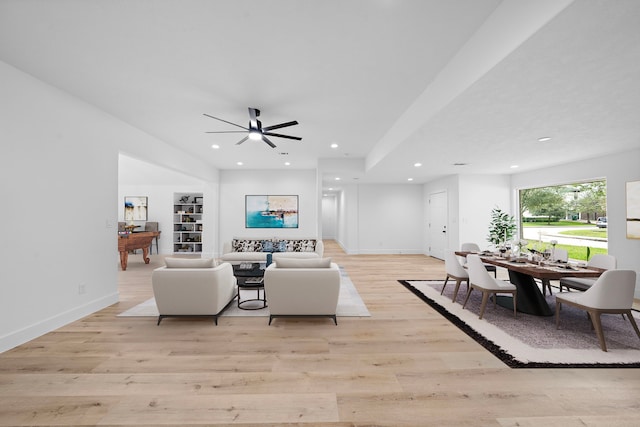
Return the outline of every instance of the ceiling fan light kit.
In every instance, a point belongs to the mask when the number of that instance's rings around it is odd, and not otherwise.
[[[261,121],[256,118],[260,116],[260,110],[249,107],[249,127],[245,127],[205,113],[205,116],[224,122],[243,129],[243,131],[210,131],[205,133],[242,133],[247,132],[249,134],[236,143],[236,145],[240,145],[248,139],[255,140],[261,140],[273,148],[277,146],[267,137],[276,137],[301,141],[303,138],[271,132],[273,130],[291,126],[298,125],[297,121],[291,121],[274,125],[263,127]]]

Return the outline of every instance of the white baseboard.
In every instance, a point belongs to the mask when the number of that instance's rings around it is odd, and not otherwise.
[[[42,320],[32,325],[10,333],[0,337],[0,353],[6,351],[68,324],[89,315],[118,302],[119,298],[118,292],[105,296],[69,310],[52,317]]]

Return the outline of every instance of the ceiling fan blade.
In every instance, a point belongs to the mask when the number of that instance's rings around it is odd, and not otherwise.
[[[244,131],[207,131],[204,133],[246,133],[246,130],[242,130]]]
[[[276,133],[268,132],[263,132],[263,135],[265,135],[282,138],[291,139],[300,141],[303,139],[300,137],[298,137],[280,134]]]
[[[299,123],[296,121],[291,121],[289,122],[283,123],[275,125],[269,126],[262,128],[263,130],[268,131],[286,127],[297,125]]]
[[[205,116],[230,124],[234,126],[236,126],[246,130],[248,130],[248,128],[246,128],[240,125],[227,121],[223,119],[218,118],[205,113],[204,114]]]
[[[241,144],[250,138],[247,136],[245,137],[238,142],[237,141],[236,145],[240,145]]]
[[[263,134],[262,140],[273,148],[276,148],[276,145],[272,142]]]
[[[250,118],[250,127],[256,129],[260,129],[259,124],[260,123],[257,119],[258,116],[260,116],[260,110],[253,108],[249,107],[248,109]]]

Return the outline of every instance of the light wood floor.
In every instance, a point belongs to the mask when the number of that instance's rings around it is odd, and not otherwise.
[[[154,318],[120,318],[115,315],[151,297],[150,271],[163,260],[155,255],[151,265],[145,265],[134,255],[130,256],[128,271],[119,273],[121,302],[113,306],[0,355],[0,425],[164,425],[187,426],[198,425],[433,426],[640,426],[640,369],[563,369],[511,370],[397,283],[398,279],[443,279],[443,262],[419,255],[346,256],[334,242],[326,242],[326,253],[346,269],[372,314],[371,318],[339,318],[338,327],[329,319],[277,319],[268,327],[266,317],[221,318],[217,327],[209,320],[167,319],[158,327]]]

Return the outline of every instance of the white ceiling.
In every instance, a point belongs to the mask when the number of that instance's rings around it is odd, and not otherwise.
[[[424,182],[455,173],[514,173],[640,147],[640,0],[297,0],[0,0],[0,59],[222,169],[237,169],[240,160],[246,169],[315,168],[320,164],[326,186],[335,185],[335,177],[363,182]],[[300,125],[275,131],[304,138],[302,142],[273,138],[276,150],[259,141],[234,145],[244,135],[204,133],[237,129],[202,115],[206,113],[245,126],[248,121],[247,107],[259,107],[264,126],[298,119]],[[544,145],[536,140],[545,135],[553,139]]]

